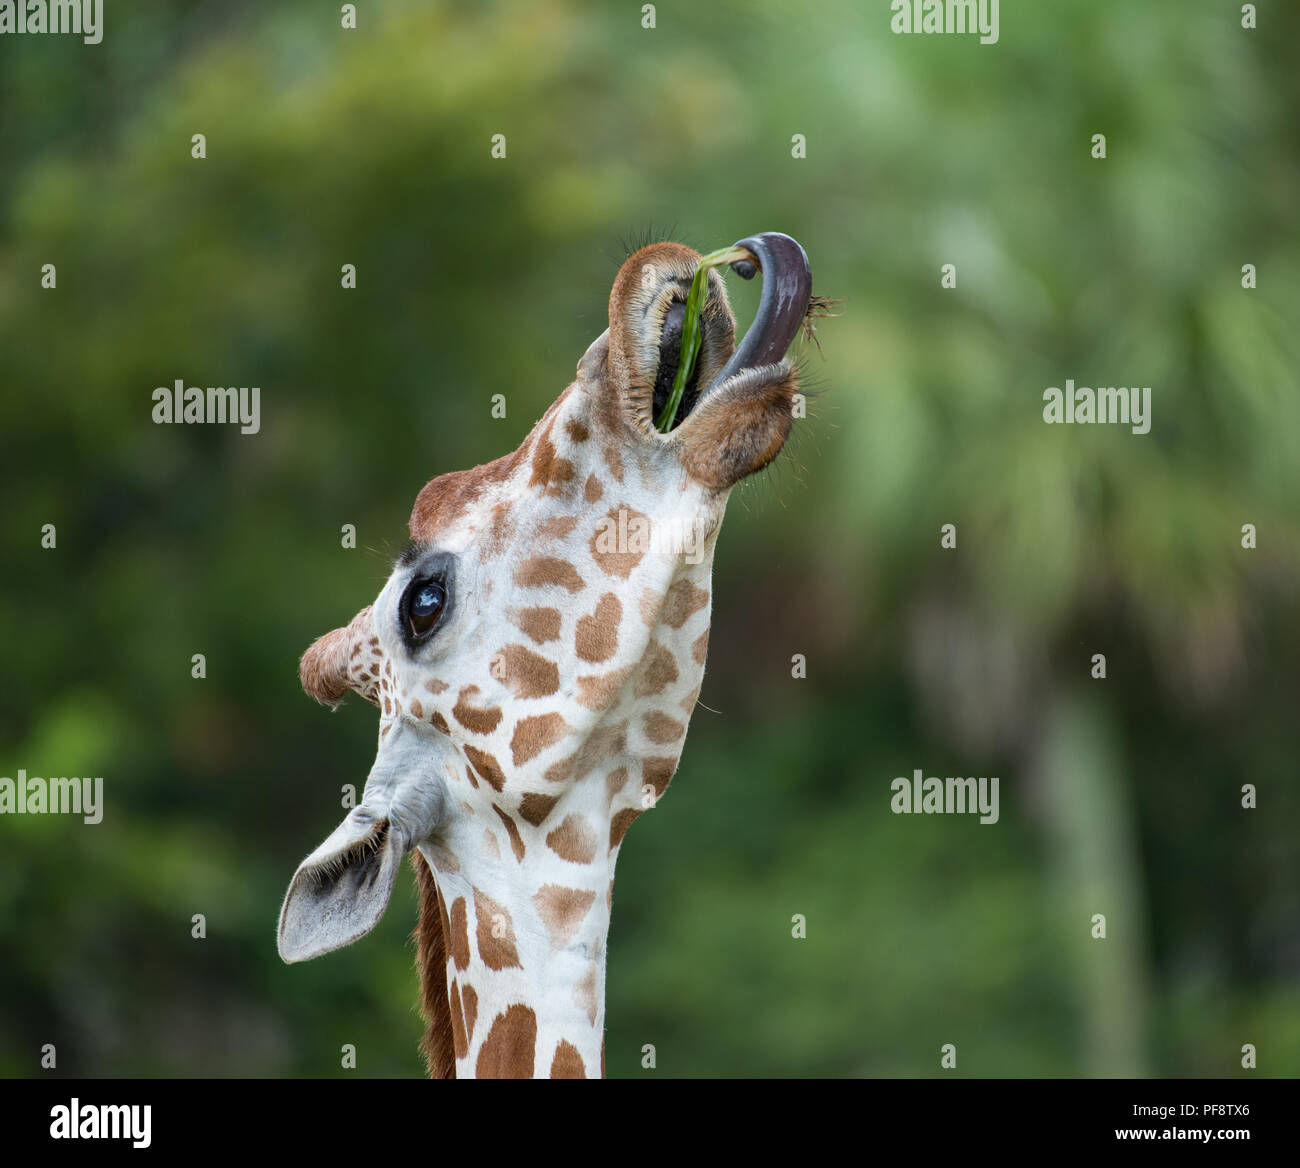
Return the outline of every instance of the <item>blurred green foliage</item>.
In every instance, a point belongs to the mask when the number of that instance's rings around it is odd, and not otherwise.
[[[997,46],[961,37],[892,37],[886,2],[660,4],[652,31],[635,3],[362,3],[358,31],[339,29],[337,4],[109,4],[101,46],[55,37],[0,40],[0,401],[5,489],[0,774],[104,774],[108,810],[97,828],[56,816],[0,820],[0,1074],[38,1074],[40,1044],[57,1043],[60,1073],[108,1075],[332,1075],[354,1041],[362,1075],[419,1074],[409,888],[367,941],[302,968],[278,963],[272,928],[294,865],[336,822],[340,784],[363,781],[373,755],[374,711],[354,700],[331,718],[298,691],[296,656],[374,596],[424,481],[511,450],[564,385],[605,320],[607,291],[628,243],[666,234],[707,250],[757,230],[783,230],[806,245],[820,293],[847,299],[804,358],[819,396],[782,463],[737,493],[719,550],[709,676],[671,798],[633,830],[619,869],[608,975],[608,1072],[639,1075],[642,1043],[657,1045],[659,1075],[931,1075],[954,1042],[962,1075],[1240,1075],[1240,1046],[1257,1044],[1260,1075],[1300,1074],[1300,880],[1295,715],[1300,695],[1300,387],[1296,8],[1263,3],[1258,32],[1241,31],[1238,5],[1205,0],[1004,4]],[[891,815],[889,783],[914,770],[1002,776],[1001,823]],[[151,424],[151,391],[175,381],[262,387],[262,433]],[[1152,432],[1043,425],[1041,393],[1065,382],[1152,385]],[[340,549],[341,524],[356,523],[363,551]],[[757,291],[731,284],[742,325]],[[958,550],[939,549],[939,524],[958,524]],[[1108,913],[1109,939],[1089,939],[1091,913]],[[1244,782],[1259,784],[1259,811],[1240,810]],[[1259,290],[1241,289],[1241,264],[1258,265]],[[57,291],[39,289],[43,263],[57,264]],[[357,265],[358,289],[340,290],[341,264]],[[490,418],[491,394],[507,394],[508,420]],[[807,915],[808,940],[790,939],[791,914]],[[791,680],[791,654],[807,654],[808,679]],[[1108,679],[1088,677],[1095,652],[1108,655]],[[57,524],[58,550],[39,548],[44,523]],[[957,290],[939,287],[943,263],[958,265]]]

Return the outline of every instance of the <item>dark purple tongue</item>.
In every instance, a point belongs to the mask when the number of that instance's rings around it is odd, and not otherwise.
[[[778,363],[783,359],[807,312],[811,297],[811,273],[807,255],[796,240],[782,233],[766,232],[739,240],[732,246],[745,248],[756,256],[763,279],[760,302],[754,321],[733,354],[710,385],[718,384],[742,370]],[[756,270],[755,265],[747,261],[739,261],[731,265],[734,271],[744,279],[752,279]]]

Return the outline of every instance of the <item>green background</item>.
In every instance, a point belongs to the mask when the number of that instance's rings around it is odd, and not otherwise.
[[[0,819],[0,1075],[38,1075],[41,1044],[56,1043],[59,1075],[419,1075],[410,880],[372,937],[306,967],[279,963],[273,925],[294,866],[337,822],[339,785],[363,782],[374,753],[375,712],[356,698],[331,717],[298,690],[297,655],[374,597],[424,481],[513,450],[604,326],[609,287],[628,245],[669,235],[706,251],[761,229],[792,233],[811,254],[817,292],[846,300],[803,359],[817,398],[780,463],[736,492],[718,549],[709,673],[672,794],[631,832],[619,866],[608,967],[608,1073],[641,1076],[641,1046],[657,1047],[657,1075],[933,1075],[953,1042],[961,1075],[1300,1075],[1300,800],[1296,779],[1300,644],[1300,267],[1296,233],[1300,11],[1283,1],[1260,3],[1260,30],[1243,32],[1236,2],[1002,3],[1000,39],[891,35],[884,1],[660,3],[650,31],[637,3],[361,3],[358,31],[342,31],[337,3],[109,3],[102,45],[55,37],[0,38],[0,427],[4,489],[0,775],[104,775],[104,823],[48,815]],[[1001,777],[1001,821],[891,815],[889,782],[914,770]],[[1152,430],[1044,425],[1041,393],[1065,382],[1152,385]],[[152,389],[174,382],[262,387],[262,430],[152,424]],[[742,327],[758,291],[730,279]],[[1259,810],[1241,809],[1241,784],[1257,784]],[[958,525],[957,550],[939,548],[942,523]],[[358,266],[357,290],[340,289],[341,264]],[[345,1042],[358,1045],[358,1070],[339,1068]],[[1258,1046],[1258,1070],[1241,1070],[1242,1044]],[[340,548],[342,524],[357,525],[359,549]]]

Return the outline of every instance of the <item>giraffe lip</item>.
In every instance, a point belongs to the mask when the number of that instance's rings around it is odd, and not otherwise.
[[[753,255],[755,262],[737,261],[730,266],[742,279],[752,279],[756,271],[762,271],[763,281],[759,306],[752,324],[726,363],[699,396],[703,398],[728,379],[744,371],[780,364],[809,310],[812,280],[808,258],[802,246],[790,236],[774,232],[765,232],[739,240],[732,247],[745,249]]]

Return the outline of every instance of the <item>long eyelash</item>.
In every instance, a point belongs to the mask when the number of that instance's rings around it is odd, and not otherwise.
[[[395,567],[408,567],[418,558],[422,550],[420,545],[413,541],[408,541],[399,553],[395,560]]]

